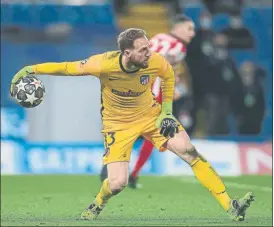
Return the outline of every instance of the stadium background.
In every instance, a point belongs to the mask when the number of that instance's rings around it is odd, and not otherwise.
[[[129,27],[140,27],[146,29],[150,36],[158,32],[167,32],[173,9],[167,3],[156,1],[129,1],[127,9],[119,12],[113,6],[113,2],[101,0],[95,1],[69,1],[1,1],[1,174],[98,174],[102,164],[102,156],[104,152],[101,134],[100,110],[100,83],[96,78],[90,77],[73,78],[53,77],[43,76],[39,77],[44,83],[46,87],[46,96],[44,102],[38,107],[30,110],[21,108],[9,97],[9,86],[12,76],[21,68],[27,65],[51,61],[70,61],[84,59],[94,54],[116,49],[116,35],[123,29]],[[238,67],[244,60],[250,60],[264,68],[266,75],[262,83],[265,98],[266,110],[260,133],[252,136],[240,135],[235,131],[235,123],[231,117],[228,119],[231,130],[227,135],[210,135],[193,133],[192,138],[196,146],[209,160],[221,175],[228,176],[237,176],[245,174],[272,174],[272,75],[272,5],[267,1],[263,1],[259,4],[255,1],[245,1],[241,14],[245,25],[251,33],[256,43],[256,47],[252,50],[229,50]],[[169,152],[162,154],[155,151],[143,170],[140,174],[173,175],[187,175],[191,174],[190,168]],[[180,11],[190,16],[199,28],[199,16],[206,6],[200,1],[179,1]],[[229,15],[224,13],[214,15],[213,24],[213,29],[218,32],[229,24]],[[134,145],[131,162],[131,167],[135,162],[142,139],[140,138]],[[153,20],[156,13],[160,18]]]
[[[1,225],[6,226],[93,226],[182,226],[273,226],[272,146],[273,128],[273,73],[273,40],[272,1],[266,0],[82,0],[1,0]],[[263,107],[248,108],[255,103],[252,95],[247,94],[242,120],[248,119],[246,127],[249,133],[239,133],[237,119],[231,110],[225,112],[225,101],[222,94],[215,94],[213,101],[219,100],[218,106],[210,110],[209,105],[203,105],[199,102],[189,103],[185,98],[179,106],[183,112],[180,118],[189,132],[195,146],[212,164],[221,175],[231,198],[244,195],[247,191],[253,191],[256,201],[248,211],[244,222],[238,223],[232,222],[221,207],[209,193],[193,176],[190,168],[170,152],[159,153],[156,149],[142,170],[139,181],[143,187],[133,190],[128,187],[108,204],[96,222],[86,222],[79,220],[80,214],[96,195],[100,187],[99,173],[102,165],[103,145],[101,133],[100,104],[100,82],[94,77],[61,77],[39,76],[46,88],[46,95],[42,104],[33,109],[24,109],[17,105],[9,95],[10,80],[18,70],[27,65],[51,61],[61,62],[84,59],[94,54],[116,49],[116,36],[122,30],[129,27],[140,27],[146,29],[149,37],[158,32],[168,32],[173,16],[177,13],[184,13],[193,18],[198,30],[206,20],[199,17],[207,9],[213,14],[212,30],[217,34],[230,24],[233,13],[240,13],[244,26],[250,33],[249,41],[241,42],[244,46],[253,45],[243,48],[229,49],[230,59],[236,62],[236,70],[239,75],[251,76],[250,65],[242,65],[249,60],[260,69],[256,74],[257,83],[253,95],[259,90],[263,90],[263,96],[257,100]],[[217,83],[222,78],[231,78],[229,64],[219,61],[226,71],[217,71],[214,76],[206,70],[198,74],[198,81],[208,84],[193,90],[194,98],[200,88],[216,89],[230,93],[236,89],[222,89]],[[135,163],[142,138],[139,138],[133,148],[130,169]],[[210,52],[216,44],[224,44],[224,38],[219,36],[215,45],[212,39],[207,40],[212,46],[205,43],[205,50]],[[208,130],[208,123],[224,113],[226,117],[210,128],[216,133]],[[202,69],[203,60],[199,62],[195,52],[189,52],[186,61],[191,53],[194,58],[194,68]],[[262,125],[258,133],[250,133],[255,121]],[[190,75],[194,82],[193,66],[189,63]],[[191,112],[193,105],[201,109],[195,113]],[[227,14],[216,11],[231,11]],[[212,54],[221,53],[217,49]],[[226,133],[222,132],[224,125]],[[243,66],[245,74],[241,71]]]

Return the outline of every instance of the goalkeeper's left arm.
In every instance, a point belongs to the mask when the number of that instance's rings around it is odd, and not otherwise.
[[[175,78],[173,68],[163,57],[161,66],[162,64],[161,70],[159,75],[162,80],[162,106],[161,113],[156,122],[156,127],[161,129],[160,133],[166,137],[174,137],[175,133],[178,133],[178,126],[175,118],[172,113],[173,100],[175,85]]]
[[[53,75],[72,76],[76,76],[93,75],[99,77],[101,72],[101,64],[103,56],[103,54],[98,54],[100,55],[95,55],[93,56],[88,59],[81,61],[70,62],[52,63],[46,63],[28,66],[25,67],[15,74],[15,75],[12,80],[10,90],[12,92],[15,83],[21,78],[28,75],[35,74],[39,75],[40,74]]]

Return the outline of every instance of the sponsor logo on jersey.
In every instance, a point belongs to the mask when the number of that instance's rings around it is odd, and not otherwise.
[[[126,97],[137,97],[143,94],[145,91],[141,92],[137,92],[135,91],[129,90],[125,92],[119,91],[115,89],[112,89],[112,93],[119,96]]]
[[[111,81],[116,80],[120,80],[120,78],[113,77],[109,77],[110,82]]]
[[[114,76],[110,76],[109,79],[109,81],[120,80],[129,80],[129,78],[118,77],[120,76],[118,75],[116,76],[115,74]]]

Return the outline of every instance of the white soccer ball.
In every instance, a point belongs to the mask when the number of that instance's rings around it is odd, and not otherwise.
[[[43,100],[45,92],[45,88],[42,82],[34,76],[33,75],[29,75],[19,79],[15,84],[13,89],[11,93],[11,96],[22,106],[26,108],[32,108],[38,106]]]

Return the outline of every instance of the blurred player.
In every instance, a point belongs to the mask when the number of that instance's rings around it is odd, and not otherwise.
[[[189,164],[197,178],[213,195],[233,220],[239,221],[244,220],[246,211],[253,199],[252,192],[248,193],[242,198],[238,200],[230,199],[221,179],[211,166],[198,152],[192,144],[186,132],[172,114],[172,106],[174,90],[174,73],[170,64],[160,54],[151,52],[145,30],[132,28],[119,34],[117,41],[120,51],[114,51],[96,55],[82,61],[55,63],[48,63],[26,66],[17,73],[12,80],[11,91],[18,79],[30,74],[37,74],[74,76],[93,75],[100,79],[102,92],[102,106],[101,111],[102,117],[105,152],[103,160],[108,170],[108,178],[104,180],[100,190],[96,197],[88,207],[81,214],[82,219],[95,220],[107,204],[109,200],[123,190],[128,182],[128,170],[132,146],[138,137],[142,136],[151,141],[158,150],[163,151],[167,149],[173,152],[183,160]],[[151,90],[152,84],[159,75],[162,81],[162,106],[155,100]]]
[[[188,17],[184,15],[178,15],[175,19],[172,28],[168,34],[161,33],[156,35],[150,39],[150,50],[158,53],[165,57],[172,66],[176,76],[178,78],[182,68],[182,61],[186,55],[187,50],[187,46],[191,41],[195,35],[195,30],[193,21]],[[129,181],[128,185],[132,188],[137,188],[137,183],[138,175],[141,169],[146,162],[149,158],[154,148],[153,143],[148,140],[145,140],[142,145],[140,150],[138,159],[132,172],[129,177]],[[152,91],[155,96],[156,100],[160,103],[162,102],[161,81],[158,76],[152,86]],[[107,169],[106,164],[102,169],[100,176],[102,182],[107,178]],[[175,84],[174,100],[179,99],[182,94]]]

